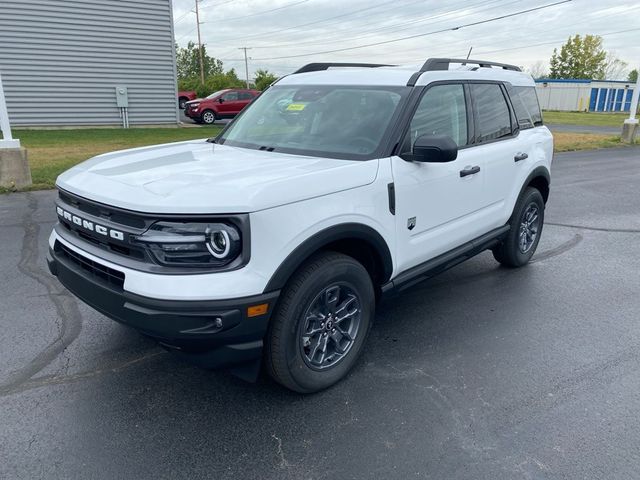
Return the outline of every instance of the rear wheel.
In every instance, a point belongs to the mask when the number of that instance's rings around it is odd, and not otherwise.
[[[300,393],[311,393],[327,388],[342,379],[355,364],[362,350],[369,330],[372,324],[375,307],[375,296],[372,281],[366,269],[352,257],[332,252],[324,252],[314,257],[302,266],[285,287],[269,329],[266,341],[265,364],[271,376],[283,386]]]
[[[213,124],[217,118],[217,115],[211,110],[206,110],[202,113],[201,118],[203,123],[208,124]]]
[[[188,101],[187,98],[183,97],[182,97],[180,98],[179,99],[179,108],[181,109],[185,109],[186,103]]]
[[[514,210],[510,223],[510,230],[502,243],[493,249],[494,258],[503,265],[510,267],[519,267],[527,264],[535,252],[541,236],[544,220],[544,201],[540,192],[532,187],[527,187],[519,199]]]

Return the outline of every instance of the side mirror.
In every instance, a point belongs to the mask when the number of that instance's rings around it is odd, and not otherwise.
[[[218,100],[219,103],[223,103],[224,101],[225,100],[221,97],[219,97]]]
[[[412,161],[435,163],[441,163],[453,161],[457,158],[458,150],[458,146],[451,137],[444,135],[430,135],[426,134],[417,138],[413,146],[412,157]]]

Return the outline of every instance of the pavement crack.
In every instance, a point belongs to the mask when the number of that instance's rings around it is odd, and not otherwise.
[[[274,438],[277,442],[277,454],[280,459],[280,463],[279,466],[281,469],[285,469],[293,466],[293,465],[289,463],[286,459],[284,455],[283,448],[282,449],[283,444],[282,440],[277,436],[274,434],[272,434],[272,438]]]
[[[69,383],[99,376],[108,373],[117,373],[129,367],[146,361],[150,359],[166,353],[165,351],[156,351],[111,367],[92,370],[69,375],[51,375],[42,377],[35,379],[29,379],[22,383],[11,388],[0,388],[0,397],[22,392],[32,389],[42,387]]]
[[[551,249],[542,252],[534,256],[530,263],[533,263],[560,255],[575,247],[583,240],[583,236],[579,234],[575,234],[571,239]]]
[[[619,229],[613,228],[593,227],[576,225],[570,224],[550,222],[545,222],[545,225],[550,225],[562,227],[580,229],[584,230],[599,231],[615,233],[640,233],[640,229]]]
[[[38,201],[36,196],[32,194],[26,194],[28,206],[21,224],[24,230],[24,236],[18,268],[24,274],[45,287],[49,298],[56,308],[56,323],[58,332],[56,338],[25,365],[9,374],[8,379],[0,384],[0,394],[13,390],[31,378],[46,367],[78,337],[82,326],[82,318],[75,300],[72,296],[65,292],[55,278],[41,268],[38,262],[38,245],[40,230],[40,224],[33,221],[33,216],[38,207]]]

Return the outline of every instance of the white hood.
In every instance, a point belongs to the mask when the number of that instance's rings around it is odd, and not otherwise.
[[[243,213],[256,211],[353,188],[372,183],[377,175],[378,161],[354,161],[301,156],[231,147],[197,140],[127,150],[99,155],[72,168],[58,177],[57,184],[60,188],[98,202],[131,210],[150,213]]]

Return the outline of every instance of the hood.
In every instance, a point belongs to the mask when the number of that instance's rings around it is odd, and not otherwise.
[[[198,140],[127,150],[99,155],[72,168],[57,177],[57,187],[75,194],[105,204],[135,211],[150,213],[248,213],[362,186],[373,182],[377,176],[378,160],[356,161],[301,156],[231,147]]]
[[[196,98],[196,99],[185,102],[185,104],[189,104],[200,103],[206,100],[210,100],[211,99],[201,98]]]

